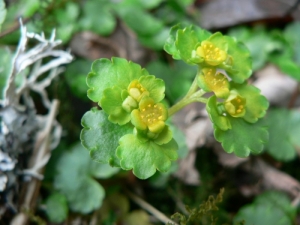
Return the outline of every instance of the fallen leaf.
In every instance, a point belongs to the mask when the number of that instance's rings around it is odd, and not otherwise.
[[[266,67],[256,73],[256,76],[259,78],[253,84],[261,90],[261,94],[265,96],[269,101],[271,104],[279,106],[287,106],[290,98],[294,92],[297,86],[297,82],[293,79],[286,75],[282,73],[281,73],[279,69],[273,65],[267,65]]]

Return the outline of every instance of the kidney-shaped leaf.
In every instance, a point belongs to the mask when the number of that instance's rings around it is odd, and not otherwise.
[[[108,163],[114,166],[119,166],[119,159],[116,157],[115,152],[118,146],[118,142],[121,137],[126,134],[131,133],[133,129],[131,125],[126,125],[122,126],[116,125],[112,123],[107,119],[107,115],[102,111],[96,108],[92,108],[92,109],[84,114],[81,121],[83,128],[81,132],[80,138],[83,146],[90,151],[90,154],[93,159],[94,160],[101,163]]]
[[[116,155],[120,158],[120,164],[123,170],[129,170],[133,169],[133,173],[140,179],[146,179],[153,175],[156,171],[156,169],[162,172],[167,172],[170,168],[172,160],[176,160],[178,156],[177,152],[178,146],[175,140],[173,138],[168,144],[159,145],[154,142],[150,140],[145,142],[140,141],[135,135],[131,134],[127,134],[119,140],[120,145],[117,149]]]
[[[300,148],[300,140],[299,136],[300,132],[300,113],[297,111],[289,111],[285,109],[278,109],[276,110],[271,110],[268,114],[266,118],[266,122],[269,128],[269,134],[270,136],[269,141],[266,147],[268,153],[278,160],[283,161],[288,161],[294,159],[296,156],[296,147]]]
[[[89,88],[88,92],[88,96],[91,100],[95,102],[99,102],[103,96],[103,91],[108,88],[115,86],[117,86],[123,89],[127,89],[128,85],[135,79],[139,79],[140,76],[144,75],[148,75],[148,72],[140,67],[140,65],[134,63],[121,58],[112,58],[111,61],[109,59],[103,58],[93,62],[91,71],[87,77],[87,84]]]
[[[232,128],[228,130],[224,131],[216,126],[214,126],[215,131],[214,132],[215,137],[217,141],[221,142],[223,147],[225,151],[229,153],[233,153],[240,157],[247,157],[251,153],[257,154],[261,152],[264,148],[264,144],[268,141],[268,133],[267,129],[264,124],[259,121],[253,124],[247,122],[241,118],[235,118],[228,116],[228,119],[230,123]]]
[[[106,167],[102,167],[103,165],[92,161],[88,154],[82,146],[78,142],[71,150],[64,153],[58,161],[56,168],[57,173],[54,179],[54,185],[60,192],[66,196],[70,209],[76,212],[84,213],[88,213],[100,207],[102,203],[105,193],[103,188],[97,181],[93,179],[92,175],[98,176],[100,172],[96,170],[103,170],[101,176],[106,173],[107,174],[112,175],[117,172],[116,168]]]

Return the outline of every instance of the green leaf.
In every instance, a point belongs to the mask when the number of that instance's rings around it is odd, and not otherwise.
[[[178,30],[184,28],[180,25],[182,24],[177,24],[170,29],[170,33],[168,38],[165,43],[164,48],[165,51],[171,55],[172,55],[173,58],[178,60],[181,59],[179,50],[177,48],[175,44],[177,33]]]
[[[0,0],[0,32],[1,30],[1,26],[5,19],[7,11],[6,12],[5,2],[2,0]]]
[[[193,30],[193,26],[188,26],[190,27],[187,27],[182,30],[181,29],[177,31],[177,35],[175,43],[176,46],[180,55],[180,58],[189,64],[193,64],[190,60],[192,57],[192,52],[196,50],[196,45],[201,41],[199,37],[197,37],[197,35],[194,29]]]
[[[289,198],[285,194],[278,192],[273,191],[269,191],[262,194],[258,196],[252,204],[242,207],[234,218],[234,224],[238,224],[239,221],[245,220],[245,225],[263,224],[282,225],[290,225],[294,224],[294,219],[296,215],[296,209],[292,207]]]
[[[264,117],[269,106],[269,103],[265,96],[261,95],[259,89],[252,85],[247,85],[246,83],[242,84],[236,84],[232,82],[230,84],[231,89],[235,89],[242,97],[246,99],[246,108],[245,106],[246,111],[245,115],[242,118],[248,122],[250,123],[254,123],[260,118]]]
[[[227,50],[228,55],[232,57],[230,61],[232,61],[230,67],[231,68],[225,68],[226,71],[233,81],[237,83],[242,83],[251,76],[252,72],[252,62],[249,50],[247,48],[243,43],[237,41],[233,38],[228,36],[224,36],[228,44],[228,52]]]
[[[62,223],[67,218],[68,214],[68,208],[67,201],[66,197],[62,194],[58,193],[54,193],[47,198],[46,203],[46,212],[49,219],[52,223]]]
[[[227,116],[232,128],[228,130],[224,131],[218,127],[214,125],[214,135],[217,141],[221,142],[222,145],[225,151],[229,153],[233,153],[239,157],[248,157],[250,153],[256,154],[260,153],[263,149],[265,144],[268,140],[268,135],[267,128],[259,121],[255,123],[247,123],[244,119],[240,118],[235,118]]]
[[[144,36],[140,35],[138,38],[139,42],[145,46],[150,48],[154,50],[162,50],[165,43],[169,35],[169,29],[165,28],[154,34],[150,36]]]
[[[79,5],[72,2],[68,2],[65,6],[64,8],[60,8],[56,9],[53,13],[56,21],[58,25],[56,29],[57,37],[63,41],[65,43],[69,41],[76,30],[78,25],[77,20],[80,12]]]
[[[211,121],[213,122],[214,126],[215,126],[224,131],[225,131],[232,128],[230,122],[230,121],[227,116],[221,115],[218,109],[217,100],[215,94],[208,99],[206,106],[206,109],[209,115]]]
[[[117,149],[116,155],[120,158],[120,162],[122,169],[127,170],[133,169],[133,173],[140,179],[146,179],[150,177],[158,170],[162,172],[167,172],[170,168],[172,160],[176,160],[178,156],[176,151],[178,147],[174,139],[173,139],[168,143],[163,145],[159,145],[154,142],[150,140],[146,142],[141,142],[135,135],[131,134],[127,134],[119,140],[120,145]]]
[[[297,111],[291,111],[284,109],[279,109],[275,110],[270,110],[266,118],[266,123],[269,129],[269,141],[266,146],[267,152],[271,155],[276,159],[280,161],[288,161],[294,159],[296,156],[296,147],[300,148],[299,133],[300,135],[300,113]]]
[[[134,109],[138,108],[138,104],[144,96],[150,97],[156,102],[160,102],[164,97],[165,85],[163,80],[155,78],[155,76],[151,75],[147,75],[145,76],[141,76],[138,81],[136,80],[132,82],[126,90],[122,90],[119,86],[115,86],[111,88],[108,88],[103,91],[103,97],[100,102],[100,104],[105,112],[109,115],[109,120],[114,123],[118,123],[120,125],[124,125],[130,121],[130,114]]]
[[[295,22],[289,24],[284,31],[284,36],[285,38],[291,46],[293,50],[294,54],[293,60],[299,67],[300,65],[300,23],[299,21],[295,21]]]
[[[66,195],[68,200],[70,209],[75,212],[79,212],[83,214],[86,214],[98,209],[99,209],[102,204],[105,195],[105,191],[104,188],[95,180],[87,177],[84,179],[82,179],[80,185],[75,189],[65,190],[64,194]],[[71,177],[74,174],[70,174]]]
[[[103,92],[103,97],[100,102],[100,104],[105,112],[109,115],[108,119],[113,123],[118,123],[119,125],[123,125],[129,122],[130,120],[130,112],[127,112],[122,106],[122,104],[124,100],[122,97],[122,89],[117,86],[113,86],[115,87],[105,89]]]
[[[277,50],[281,52],[286,47],[286,43],[283,47],[281,41],[276,40],[273,36],[273,34],[268,31],[266,31],[265,27],[257,26],[251,29],[244,27],[240,27],[230,30],[229,35],[234,37],[238,40],[242,41],[248,48],[251,54],[253,63],[252,64],[254,72],[256,71],[264,66],[268,60],[269,54]]]
[[[5,88],[7,83],[8,76],[10,75],[10,72],[12,64],[12,55],[8,48],[0,48],[0,99],[3,99],[4,95]]]
[[[95,163],[91,163],[89,167],[90,174],[94,177],[100,179],[106,179],[111,177],[117,173],[118,173],[120,169],[116,167],[112,167],[108,164]]]
[[[155,102],[159,102],[164,99],[165,95],[164,93],[165,91],[165,84],[163,80],[161,79],[159,79],[152,75],[147,75],[149,76],[141,76],[139,80],[139,82],[149,93],[149,97],[151,97]]]
[[[135,32],[139,35],[146,36],[151,36],[156,34],[162,30],[164,26],[162,22],[161,21],[157,19],[145,10],[132,6],[134,7],[118,7],[117,11],[119,15],[126,24]]]
[[[54,180],[54,185],[61,193],[65,195],[68,201],[69,206],[72,211],[83,213],[89,213],[94,210],[99,208],[101,205],[105,194],[102,186],[90,176],[93,174],[92,168],[96,168],[90,165],[96,162],[92,162],[88,154],[82,146],[78,142],[71,150],[64,153],[59,160],[56,166],[57,174]]]
[[[129,125],[124,126],[120,126],[113,124],[107,119],[107,115],[102,111],[101,111],[96,108],[92,108],[92,109],[84,114],[81,121],[83,128],[81,132],[80,138],[83,146],[90,151],[90,154],[93,160],[102,163],[108,163],[114,166],[119,166],[119,159],[116,157],[115,152],[118,146],[119,138],[126,134],[131,133],[133,128]]]
[[[87,95],[87,89],[88,89],[86,85],[84,85],[86,81],[86,75],[89,71],[90,70],[91,62],[90,60],[80,59],[76,59],[76,60],[67,65],[66,70],[64,74],[67,83],[70,87],[72,94],[81,99],[82,100],[86,101],[88,100]]]
[[[92,71],[88,74],[87,79],[87,84],[89,88],[88,92],[88,96],[91,100],[95,102],[99,102],[103,96],[103,91],[107,88],[114,87],[112,86],[117,86],[123,89],[127,89],[128,85],[135,79],[139,79],[140,76],[144,75],[148,75],[148,72],[144,69],[142,69],[139,65],[121,58],[116,58],[114,57],[110,60],[105,58],[94,61],[92,65]]]
[[[300,66],[295,63],[290,57],[278,55],[278,56],[269,57],[271,58],[269,59],[279,67],[281,71],[287,75],[291,76],[293,78],[298,81],[300,81]]]
[[[118,7],[126,7],[131,6],[131,7],[147,9],[152,9],[160,5],[164,0],[151,0],[153,1],[145,0],[124,0],[117,4],[121,5]]]
[[[89,30],[93,31],[98,34],[103,35],[108,35],[112,33],[116,26],[116,20],[114,16],[111,11],[112,6],[110,2],[111,1],[104,0],[106,1],[88,1],[83,4],[83,14],[82,18],[79,22],[79,24],[82,30]]]

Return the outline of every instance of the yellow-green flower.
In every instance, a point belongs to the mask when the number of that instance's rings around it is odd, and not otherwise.
[[[227,98],[229,94],[229,82],[226,76],[220,72],[219,72],[214,68],[203,68],[201,72],[198,77],[198,83],[201,88],[205,91],[208,92],[213,91],[219,99],[220,98]]]
[[[165,106],[161,103],[155,103],[153,99],[149,97],[145,97],[140,101],[139,106],[139,108],[132,111],[131,116],[131,121],[134,126],[139,130],[147,130],[147,129],[151,132],[157,134],[159,133],[164,129],[165,125],[165,121],[167,118],[167,110]]]
[[[128,89],[128,91],[129,95],[133,98],[138,102],[140,101],[142,97],[147,96],[149,96],[149,93],[146,88],[142,86],[138,80],[134,80],[129,84]]]
[[[149,96],[149,93],[146,88],[142,86],[138,80],[133,80],[129,85],[127,89],[129,95],[128,95],[124,101],[123,101],[122,106],[127,112],[131,112],[134,109],[138,108],[139,101],[145,96]]]
[[[196,50],[196,54],[200,57],[203,58],[205,63],[212,66],[216,66],[219,65],[225,61],[227,57],[227,53],[223,50],[214,45],[212,42],[205,40],[206,41],[202,41],[200,46],[198,46]]]
[[[246,109],[246,99],[240,96],[236,91],[232,90],[230,93],[230,95],[226,101],[224,102],[224,106],[227,112],[233,117],[242,117],[245,115]]]

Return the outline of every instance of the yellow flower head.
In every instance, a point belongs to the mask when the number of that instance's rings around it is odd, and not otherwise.
[[[199,86],[207,92],[212,91],[215,93],[218,98],[227,98],[229,94],[229,82],[227,78],[223,73],[217,72],[215,68],[205,68],[203,69],[202,70],[202,74],[200,74],[198,80]]]
[[[202,41],[200,46],[196,49],[196,54],[202,58],[203,58],[205,63],[212,66],[216,66],[222,63],[226,60],[227,56],[227,53],[214,45],[212,42],[205,40],[206,41]]]
[[[144,130],[149,129],[150,132],[155,133],[160,133],[163,129],[165,126],[165,122],[164,122],[167,118],[167,110],[165,106],[161,103],[155,103],[152,99],[148,97],[144,97],[141,101],[139,105],[139,109],[136,109],[132,111],[131,116],[132,122],[135,127],[140,130]]]
[[[231,91],[230,95],[226,101],[224,102],[224,106],[227,112],[233,117],[242,117],[244,116],[246,111],[245,109],[246,103],[246,99],[240,96],[235,90]]]

